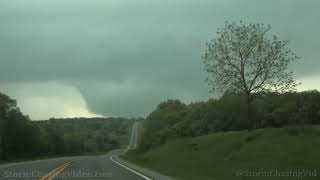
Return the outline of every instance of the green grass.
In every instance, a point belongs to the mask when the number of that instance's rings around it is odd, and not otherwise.
[[[252,177],[244,176],[236,176],[236,171],[246,170],[246,172],[269,171],[273,170],[282,171],[294,171],[307,169],[312,170],[317,170],[320,177],[320,127],[310,127],[306,129],[283,128],[279,129],[263,129],[254,131],[249,133],[245,131],[239,132],[231,132],[219,133],[193,138],[182,139],[174,141],[144,153],[134,152],[128,153],[124,158],[132,162],[157,171],[170,176],[185,180],[236,180],[257,179],[266,180],[319,179],[319,177],[305,177],[301,178],[293,177],[268,177],[256,176]]]

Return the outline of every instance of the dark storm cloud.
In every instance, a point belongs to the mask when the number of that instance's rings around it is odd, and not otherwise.
[[[294,68],[298,77],[316,75],[320,66],[319,55],[319,35],[320,27],[318,23],[320,2],[316,0],[303,1],[297,0],[273,0],[267,1],[241,0],[139,0],[135,1],[123,0],[55,0],[1,0],[0,5],[0,83],[11,83],[57,81],[76,87],[81,93],[92,111],[106,115],[126,115],[131,116],[144,115],[150,111],[158,102],[167,98],[180,98],[186,101],[208,99],[208,88],[204,82],[205,75],[201,70],[201,53],[204,48],[203,44],[210,39],[215,37],[215,32],[226,20],[233,21],[241,20],[267,23],[272,25],[274,33],[278,34],[281,38],[290,40],[292,49],[299,55],[303,57],[303,63],[298,63]]]

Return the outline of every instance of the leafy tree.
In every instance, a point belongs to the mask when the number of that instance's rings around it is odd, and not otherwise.
[[[178,100],[168,100],[163,102],[158,105],[156,110],[151,113],[147,118],[147,120],[143,124],[142,132],[142,136],[140,140],[140,146],[142,150],[147,150],[153,147],[158,145],[163,144],[169,139],[177,135],[176,130],[175,124],[182,121],[185,116],[186,109],[186,105]]]
[[[0,159],[5,159],[7,158],[8,144],[6,136],[6,134],[8,130],[6,127],[8,123],[10,110],[11,111],[18,109],[17,108],[16,104],[17,105],[16,101],[12,99],[8,96],[0,92]]]
[[[279,91],[281,92],[293,90],[297,85],[292,76],[292,72],[288,71],[288,65],[293,61],[299,59],[292,51],[287,48],[288,41],[279,40],[276,35],[271,36],[269,32],[271,29],[270,25],[265,25],[260,23],[256,24],[247,24],[240,21],[240,24],[227,22],[224,28],[217,31],[219,37],[207,43],[207,48],[203,57],[204,61],[204,70],[209,73],[208,81],[210,86],[212,84],[212,90],[223,92],[227,90],[231,90],[235,92],[241,92],[246,96],[247,112],[247,126],[248,130],[252,129],[252,124],[250,116],[251,112],[251,103],[253,100],[253,94],[262,91]]]

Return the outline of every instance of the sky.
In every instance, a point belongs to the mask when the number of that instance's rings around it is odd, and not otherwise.
[[[320,53],[320,25],[318,21],[320,17],[320,0],[270,0],[266,1],[250,0],[0,0],[0,91],[7,94],[16,99],[23,113],[27,114],[34,120],[47,119],[53,117],[90,117],[101,116],[144,117],[154,109],[158,103],[167,99],[180,99],[184,102],[201,101],[206,100],[212,96],[205,81],[206,75],[202,70],[202,64],[201,55],[204,51],[206,42],[217,37],[216,33],[217,29],[223,27],[225,21],[233,21],[260,22],[272,25],[272,33],[278,35],[281,39],[290,41],[289,47],[302,59],[290,67],[294,72],[294,77],[303,84],[297,90],[320,89],[320,62],[318,58]]]

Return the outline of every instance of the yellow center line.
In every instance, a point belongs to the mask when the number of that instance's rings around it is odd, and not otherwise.
[[[69,166],[71,165],[71,161],[69,162],[68,162],[60,166],[52,171],[47,175],[39,179],[42,180],[51,180],[57,176],[65,169]]]

